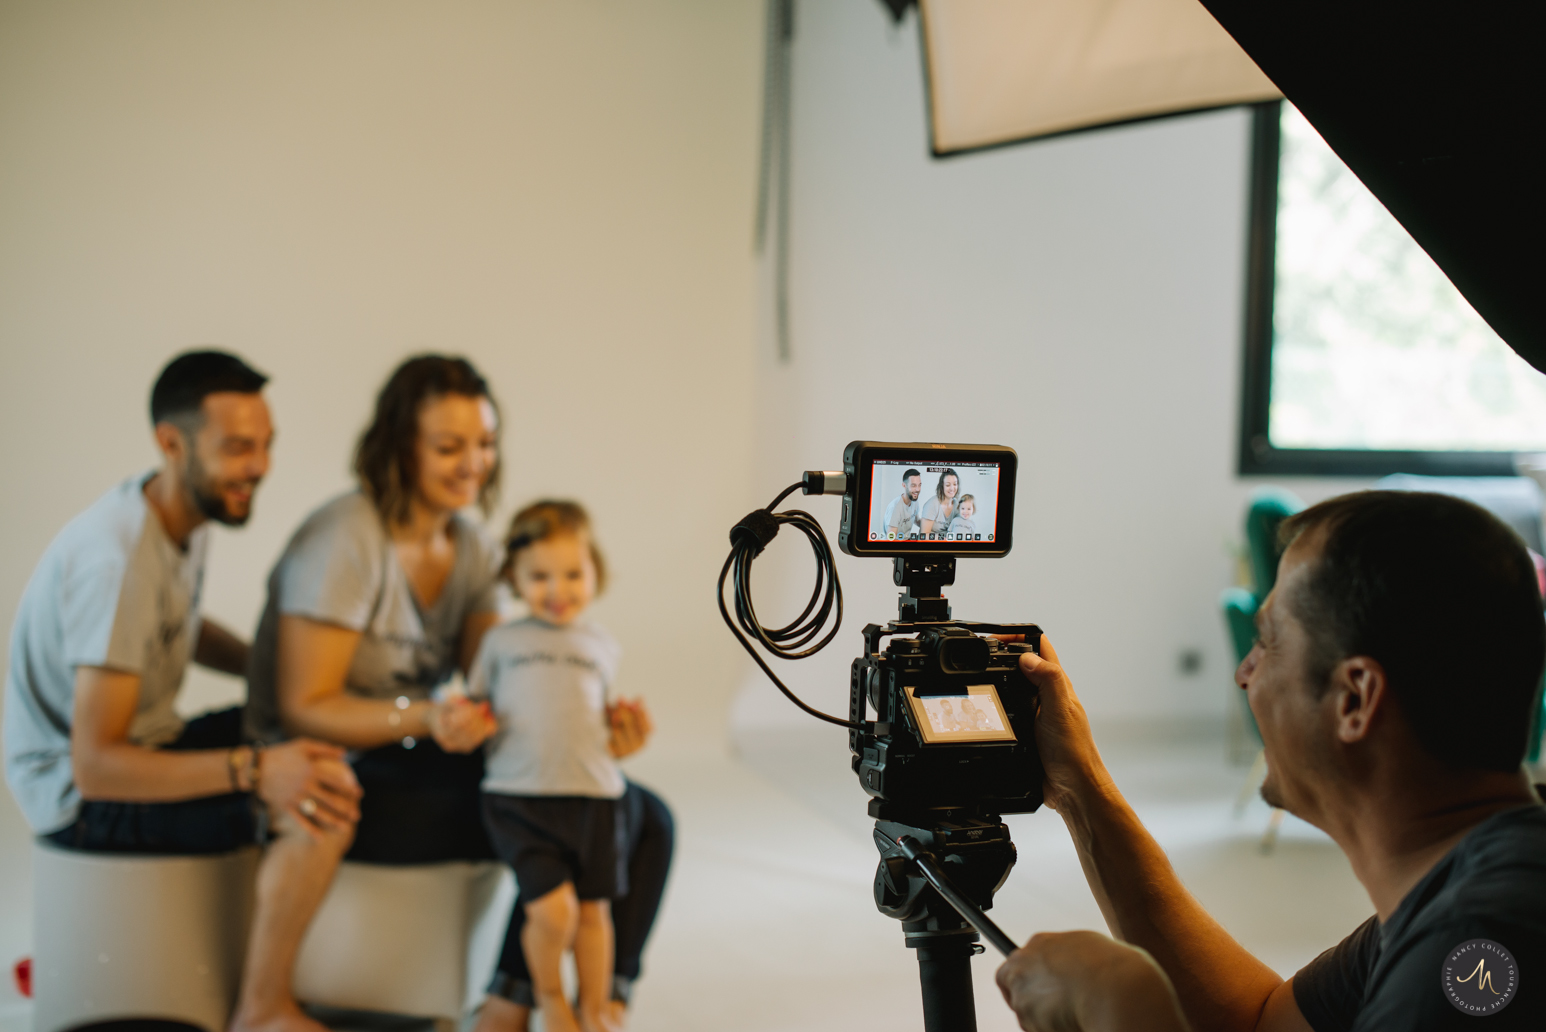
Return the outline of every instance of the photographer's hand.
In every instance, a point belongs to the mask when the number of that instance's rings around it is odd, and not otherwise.
[[[1097,752],[1086,714],[1051,643],[1043,635],[1040,655],[1021,655],[1020,670],[1039,690],[1036,741],[1045,773],[1045,801],[1064,818],[1092,893],[1114,938],[1143,948],[1167,975],[1186,1016],[1199,1031],[1305,1027],[1293,1002],[1291,985],[1239,945],[1200,905],[1178,878],[1167,857],[1119,791]]]
[[[1025,1032],[1125,1032],[1134,1028],[1157,1032],[1185,1032],[1189,1029],[1170,981],[1148,953],[1091,931],[1038,934],[1006,960],[996,973],[996,982]]]
[[[1041,655],[1026,653],[1020,657],[1019,670],[1039,690],[1036,742],[1045,774],[1044,794],[1046,805],[1064,815],[1077,798],[1092,790],[1114,789],[1114,784],[1101,759],[1091,732],[1087,716],[1049,638],[1044,634],[1040,640]],[[1024,640],[1017,635],[1004,640]]]

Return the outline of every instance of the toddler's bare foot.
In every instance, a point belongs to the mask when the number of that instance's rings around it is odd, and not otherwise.
[[[266,1012],[259,1012],[249,1007],[242,1008],[233,1018],[229,1027],[229,1032],[329,1032],[326,1026],[308,1016],[291,1000],[284,1005],[277,1006]]]
[[[581,1032],[619,1032],[618,1028],[611,1022],[609,1010],[605,1007],[594,1010],[582,1010],[577,1014]]]
[[[543,1032],[595,1032],[595,1030],[582,1028],[573,1011],[561,997],[550,1001],[538,998],[538,1008],[541,1013]]]
[[[485,997],[474,1032],[529,1032],[531,1009],[523,1005],[517,1004],[502,997],[490,995]]]
[[[623,1026],[613,1020],[610,1007],[605,1007],[600,1012],[592,1014],[582,1013],[578,1016],[581,1032],[623,1032]]]

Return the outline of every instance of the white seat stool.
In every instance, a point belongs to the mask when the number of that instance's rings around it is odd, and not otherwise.
[[[78,852],[38,841],[34,849],[34,1032],[61,1032],[89,1022],[139,1018],[182,1021],[212,1032],[224,1032],[235,1001],[250,920],[258,849],[250,848],[228,854],[188,857]]]
[[[295,971],[294,993],[301,1002],[334,1008],[382,1012],[456,1022],[491,974],[514,897],[513,880],[505,866],[491,862],[458,862],[396,866],[343,862],[302,944]]]

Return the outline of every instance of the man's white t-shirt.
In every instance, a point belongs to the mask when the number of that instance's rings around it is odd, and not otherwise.
[[[920,505],[917,499],[908,500],[905,495],[897,497],[886,507],[881,533],[889,533],[895,527],[898,538],[904,538],[916,528]]]
[[[81,800],[73,779],[70,745],[76,667],[102,667],[140,676],[139,694],[128,740],[146,747],[162,746],[178,738],[184,725],[173,707],[200,631],[198,607],[207,548],[207,527],[194,529],[184,552],[173,543],[142,493],[150,473],[125,480],[68,523],[46,549],[24,591],[12,629],[5,693],[4,734],[6,779],[34,833],[45,834],[67,827],[77,818]]]

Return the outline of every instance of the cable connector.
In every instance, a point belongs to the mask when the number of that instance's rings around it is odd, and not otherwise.
[[[758,509],[748,514],[731,529],[730,538],[733,549],[739,550],[745,547],[753,547],[752,556],[759,555],[766,546],[778,533],[779,524],[773,513],[764,509]]]
[[[802,475],[802,486],[804,495],[841,495],[846,493],[848,477],[845,473],[837,471],[805,471]]]

